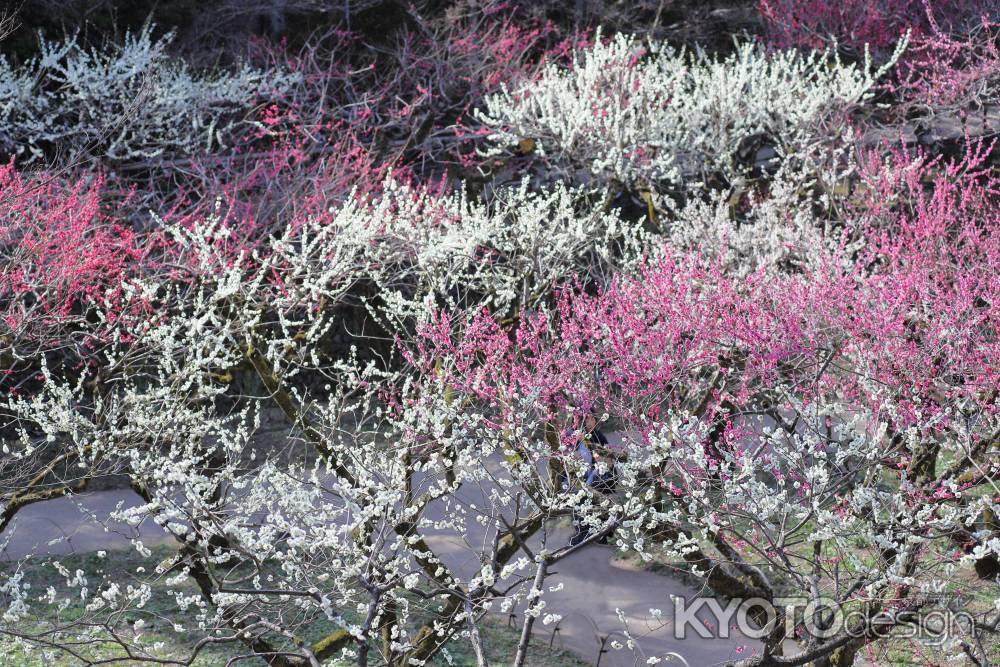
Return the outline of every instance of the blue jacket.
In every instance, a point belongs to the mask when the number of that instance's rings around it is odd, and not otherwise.
[[[593,454],[587,444],[588,440],[604,446],[608,446],[608,440],[600,430],[596,429],[585,436],[578,441],[577,452],[580,457],[588,466],[584,479],[585,484],[592,486],[597,482],[614,474],[610,470],[604,475],[599,475],[594,462]]]

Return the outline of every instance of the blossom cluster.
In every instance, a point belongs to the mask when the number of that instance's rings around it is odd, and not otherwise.
[[[574,180],[606,182],[610,179],[632,186],[638,184],[653,188],[657,182],[703,180],[717,170],[730,180],[749,170],[766,147],[778,158],[850,139],[848,112],[872,96],[872,88],[885,69],[874,69],[868,60],[860,65],[841,63],[833,53],[788,51],[769,53],[751,43],[738,44],[731,55],[720,59],[701,51],[683,52],[664,44],[645,43],[621,34],[602,40],[599,34],[592,48],[578,54],[569,68],[550,62],[536,79],[486,97],[479,118],[491,131],[489,138],[495,154],[521,142],[529,142],[554,171]]]
[[[40,161],[51,148],[97,153],[111,160],[136,160],[168,155],[211,151],[228,140],[228,135],[251,107],[281,94],[297,79],[295,73],[261,70],[244,65],[231,72],[195,72],[182,60],[171,57],[166,50],[173,35],[154,38],[152,25],[146,25],[140,32],[126,35],[122,45],[109,44],[102,48],[85,48],[74,36],[58,42],[41,40],[37,56],[20,66],[13,65],[4,55],[0,58],[0,145],[6,151]]]
[[[849,0],[835,4],[816,0],[759,0],[759,9],[768,29],[769,38],[783,47],[793,46],[820,48],[833,42],[860,50],[867,45],[874,49],[888,49],[906,32],[931,33],[942,23],[952,34],[960,35],[972,28],[986,16],[996,17],[996,8],[991,3],[980,0],[940,0],[932,3],[925,0]]]

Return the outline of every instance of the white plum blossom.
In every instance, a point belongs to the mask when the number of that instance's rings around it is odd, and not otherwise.
[[[174,34],[155,39],[151,23],[137,33],[128,33],[121,45],[86,48],[75,35],[60,42],[41,40],[39,55],[15,68],[5,55],[0,55],[0,147],[35,160],[43,158],[46,145],[57,143],[79,149],[100,147],[108,158],[119,160],[137,160],[172,154],[187,154],[212,150],[225,143],[229,132],[253,105],[281,94],[298,78],[294,73],[256,69],[243,64],[232,71],[198,72],[166,51]]]
[[[890,62],[875,70],[867,59],[860,65],[843,63],[834,52],[767,51],[751,43],[736,44],[733,54],[719,59],[699,49],[690,52],[620,34],[609,37],[597,34],[590,49],[576,52],[570,67],[550,62],[535,79],[487,97],[476,117],[493,131],[488,138],[494,155],[523,139],[533,140],[536,152],[557,171],[579,181],[603,184],[612,180],[625,185],[652,188],[660,181],[697,180],[717,169],[731,179],[740,176],[765,146],[782,159],[818,145],[834,144],[848,138],[847,112],[871,97],[873,86],[901,53],[902,43]],[[739,153],[745,148],[751,155],[741,164]]]

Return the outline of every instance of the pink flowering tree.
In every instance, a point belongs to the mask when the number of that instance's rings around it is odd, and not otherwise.
[[[940,24],[949,33],[960,35],[980,22],[983,16],[996,16],[995,9],[990,3],[979,0],[946,0],[938,2],[923,0],[850,0],[835,4],[814,0],[759,0],[758,9],[765,24],[767,38],[777,47],[824,48],[832,43],[860,54],[867,48],[887,52],[909,30],[916,37],[934,32]]]
[[[763,648],[742,665],[852,664],[857,655],[875,656],[895,625],[933,619],[944,599],[933,596],[963,567],[991,580],[997,573],[994,513],[997,462],[991,452],[997,437],[996,241],[988,231],[997,213],[992,182],[977,181],[975,152],[959,164],[941,165],[920,158],[872,168],[865,176],[908,194],[906,203],[871,204],[858,220],[869,242],[848,271],[834,252],[812,269],[777,278],[762,271],[734,279],[695,256],[667,257],[647,266],[636,280],[622,279],[597,296],[565,291],[556,306],[506,327],[484,312],[455,336],[445,314],[424,329],[413,361],[454,387],[455,396],[483,413],[480,439],[493,439],[523,485],[538,485],[552,513],[582,513],[593,527],[592,540],[613,531],[619,546],[646,554],[662,549],[687,566],[720,596],[772,600],[792,595],[850,612],[825,621],[788,614],[762,620]],[[615,452],[627,492],[622,499],[561,486],[581,464],[563,430],[579,428],[581,413],[595,408],[626,430],[624,446]],[[977,625],[940,649],[987,664],[982,636],[996,626],[995,610],[988,604],[978,610]],[[946,174],[929,195],[919,187],[920,177],[936,166]]]

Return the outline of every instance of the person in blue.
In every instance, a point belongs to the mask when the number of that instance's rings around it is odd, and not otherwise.
[[[608,466],[607,470],[603,473],[599,472],[597,463],[601,460],[601,450],[607,451],[608,443],[607,437],[598,429],[598,420],[592,412],[584,417],[583,431],[578,435],[576,452],[587,466],[582,482],[596,491],[606,494],[614,493],[615,487],[615,475],[613,463]],[[575,532],[569,542],[571,546],[576,546],[588,538],[590,534],[590,529],[575,512],[574,521]],[[608,543],[608,536],[603,536],[600,541],[603,545]]]

